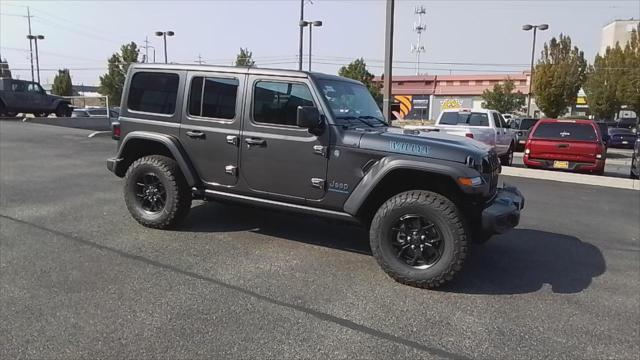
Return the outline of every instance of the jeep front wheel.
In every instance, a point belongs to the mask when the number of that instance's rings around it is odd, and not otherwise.
[[[125,176],[125,182],[124,193],[126,205],[133,217],[141,224],[148,227],[162,229],[173,226],[186,216],[191,206],[192,195],[184,177],[176,163],[173,159],[158,155],[153,155],[140,158],[131,164]]]
[[[382,205],[373,218],[370,230],[370,242],[373,255],[386,273],[397,281],[409,285],[425,288],[435,288],[451,280],[460,269],[467,254],[467,239],[465,229],[457,208],[448,198],[436,193],[418,190],[401,193],[391,198]]]
[[[72,112],[71,108],[68,105],[64,104],[59,104],[56,109],[55,112],[56,116],[59,117],[70,117]]]

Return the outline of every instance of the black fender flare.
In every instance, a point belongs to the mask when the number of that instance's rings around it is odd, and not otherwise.
[[[71,108],[71,103],[69,100],[65,99],[55,99],[52,104],[53,106],[51,110],[51,112],[55,112],[60,104],[64,104]]]
[[[479,193],[483,192],[484,188],[471,189],[460,186],[456,180],[460,177],[475,177],[480,176],[479,172],[460,163],[434,159],[413,159],[404,157],[390,156],[381,159],[373,165],[354,189],[344,204],[343,208],[345,212],[355,216],[379,183],[389,174],[393,171],[405,169],[422,171],[429,174],[433,174],[442,175],[451,178],[464,193]]]
[[[133,131],[126,135],[120,144],[116,158],[124,160],[124,154],[126,153],[128,144],[131,144],[135,140],[140,140],[156,142],[167,148],[179,166],[188,184],[192,187],[198,185],[200,181],[194,166],[189,159],[184,149],[176,137],[169,135],[143,131]],[[123,174],[127,169],[119,169],[118,166],[124,162],[119,160],[114,172],[117,174]]]

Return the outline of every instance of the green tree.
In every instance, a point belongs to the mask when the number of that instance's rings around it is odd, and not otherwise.
[[[58,70],[58,74],[54,77],[52,88],[52,93],[57,95],[64,96],[69,96],[73,95],[72,82],[70,74],[69,69],[62,69]]]
[[[590,111],[597,119],[601,119],[612,120],[620,109],[622,102],[619,95],[619,91],[622,82],[625,82],[624,75],[624,71],[621,71],[624,66],[624,56],[622,48],[618,44],[613,48],[607,48],[604,55],[597,54],[593,65],[589,66],[587,73],[587,79],[584,85],[584,89],[587,95],[587,100]]]
[[[584,57],[584,53],[575,46],[572,47],[571,38],[560,33],[558,40],[554,37],[544,45],[541,57],[536,66],[533,78],[533,87],[537,106],[549,117],[556,118],[564,114],[567,108],[575,103],[578,91],[585,82],[587,63]]]
[[[138,63],[139,50],[137,45],[133,42],[128,44],[122,45],[119,53],[114,53],[108,60],[108,68],[107,73],[100,77],[100,82],[99,91],[102,95],[109,96],[109,102],[112,104],[120,104],[124,83],[129,66],[133,63]]]
[[[252,57],[252,52],[247,48],[240,48],[240,51],[236,57],[235,66],[244,67],[255,67],[255,62]]]
[[[514,92],[515,88],[514,80],[508,79],[502,84],[499,83],[494,85],[493,90],[489,90],[487,89],[483,91],[482,97],[484,101],[483,107],[486,108],[496,110],[502,113],[510,113],[522,110],[525,103],[525,95],[520,92],[521,91]]]
[[[360,58],[353,61],[346,66],[342,66],[339,70],[339,76],[345,77],[359,81],[363,83],[367,87],[369,91],[376,101],[376,102],[381,103],[383,99],[383,94],[382,96],[380,85],[379,85],[373,81],[374,75],[367,70],[367,66],[363,58]]]
[[[630,109],[634,111],[640,116],[640,26],[632,31],[630,41],[626,44],[622,53],[623,60],[621,62],[619,70],[622,72],[618,86],[617,95],[622,105],[626,105]]]

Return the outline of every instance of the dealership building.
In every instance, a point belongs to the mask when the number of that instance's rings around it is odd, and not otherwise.
[[[449,75],[392,76],[392,92],[395,103],[399,104],[399,117],[410,120],[419,120],[436,119],[443,110],[448,109],[466,108],[473,109],[482,109],[482,94],[484,90],[491,89],[498,83],[503,83],[510,78],[514,83],[516,92],[528,93],[530,77],[529,72],[500,74]],[[535,99],[532,99],[532,113],[539,111],[535,106]],[[381,82],[381,78],[374,79]]]

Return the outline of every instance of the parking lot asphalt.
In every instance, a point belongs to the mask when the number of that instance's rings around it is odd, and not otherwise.
[[[633,359],[640,351],[640,193],[635,191],[520,178],[504,178],[519,187],[528,199],[520,227],[473,249],[465,268],[455,282],[435,292],[397,284],[384,274],[370,254],[366,231],[356,227],[303,216],[210,202],[195,202],[189,217],[177,230],[162,231],[143,228],[128,215],[122,196],[122,181],[105,170],[105,159],[115,151],[115,143],[107,137],[87,138],[90,131],[16,122],[0,122],[0,358],[136,358],[453,358],[534,358]]]

